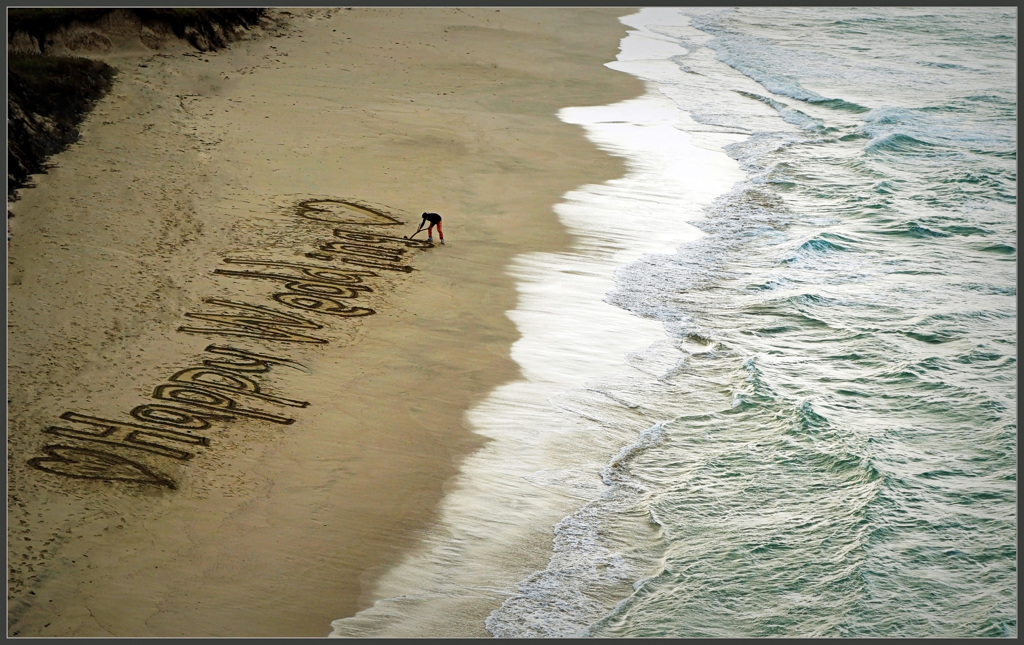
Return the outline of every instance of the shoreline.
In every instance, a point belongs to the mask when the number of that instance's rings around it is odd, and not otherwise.
[[[9,251],[9,575],[8,636],[325,636],[332,621],[372,605],[371,585],[428,527],[460,461],[480,446],[463,414],[517,372],[508,352],[517,332],[503,312],[515,307],[515,286],[504,268],[520,252],[561,249],[569,239],[551,208],[569,189],[621,175],[623,165],[555,116],[560,107],[608,104],[640,94],[641,81],[602,66],[614,60],[629,9],[288,9],[292,26],[280,35],[245,39],[218,53],[125,57],[116,87],[82,125],[82,141],[54,159],[56,167],[12,206]],[[175,488],[62,477],[25,466],[50,440],[39,430],[62,424],[61,413],[130,420],[129,411],[153,404],[152,390],[172,376],[220,358],[209,352],[211,343],[279,359],[258,381],[264,413],[294,421],[279,423],[250,414],[204,430],[210,441],[174,470],[161,455],[145,457],[174,475]],[[302,311],[324,343],[291,344],[179,331],[218,309],[208,298],[283,308],[271,298],[278,283],[225,275],[225,259],[334,266],[305,256],[336,237],[338,218],[346,229],[384,220],[338,204],[347,199],[401,221],[368,227],[388,250],[400,249],[424,210],[442,213],[448,245],[400,254],[410,272],[380,270],[357,301],[375,314],[341,321]],[[334,213],[324,221],[301,216],[310,199]],[[65,445],[87,446],[89,439],[63,437]],[[267,396],[296,403],[267,407]]]

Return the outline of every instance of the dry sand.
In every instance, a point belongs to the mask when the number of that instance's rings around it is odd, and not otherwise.
[[[461,457],[480,445],[463,414],[497,385],[517,376],[508,352],[517,332],[504,313],[515,306],[515,289],[504,268],[516,253],[558,249],[569,242],[552,209],[568,189],[622,175],[622,163],[591,146],[580,129],[557,120],[560,107],[611,103],[640,94],[639,80],[606,68],[627,29],[616,19],[633,9],[593,8],[321,8],[271,11],[278,24],[217,53],[120,48],[103,56],[121,70],[112,92],[83,123],[81,142],[53,158],[54,168],[10,206],[8,277],[8,636],[327,636],[331,622],[373,604],[372,582],[427,526]],[[408,248],[399,238],[413,232],[424,210],[442,213],[447,246]],[[354,270],[369,270],[354,298],[313,301],[308,289],[343,291]],[[375,315],[347,317],[322,307],[370,307]],[[380,234],[394,238],[336,236],[335,229]],[[341,203],[347,201],[390,215],[400,224]],[[307,267],[336,268],[337,274],[299,275]],[[356,266],[342,258],[372,257],[377,267]],[[226,274],[225,270],[287,276],[279,279]],[[243,315],[265,321],[256,327],[238,322]],[[273,265],[227,263],[228,259],[278,263]]]

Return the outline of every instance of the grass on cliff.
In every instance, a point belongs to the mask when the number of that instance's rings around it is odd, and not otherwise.
[[[214,24],[226,30],[239,26],[248,28],[256,24],[266,10],[260,8],[109,8],[13,8],[8,10],[8,39],[14,33],[21,32],[32,36],[39,44],[41,52],[45,54],[46,36],[75,22],[92,24],[114,11],[126,11],[134,15],[145,25],[163,25],[169,27],[177,37],[189,40],[189,28],[210,38],[214,47],[223,47],[227,43],[219,42],[209,27]]]
[[[30,175],[45,172],[47,159],[78,140],[79,134],[77,126],[97,101],[108,92],[112,85],[116,70],[102,62],[84,58],[52,57],[33,55],[11,55],[8,59],[8,199],[16,198],[17,189],[26,185]]]
[[[22,108],[38,115],[59,120],[79,117],[91,103],[100,98],[109,90],[116,72],[112,67],[100,61],[78,57],[52,57],[36,55],[11,55],[8,59],[8,72],[9,88],[29,103]]]
[[[26,185],[30,175],[45,172],[48,158],[79,139],[78,125],[93,106],[112,87],[116,70],[103,62],[82,57],[48,56],[45,50],[48,36],[75,23],[94,24],[116,8],[10,8],[7,15],[8,42],[15,33],[28,34],[39,45],[39,54],[8,54],[8,200],[17,199],[17,189]],[[266,9],[252,8],[173,8],[139,9],[119,9],[133,13],[144,25],[169,27],[176,36],[199,48],[220,48],[228,46],[223,37],[237,27],[249,28],[257,24]]]

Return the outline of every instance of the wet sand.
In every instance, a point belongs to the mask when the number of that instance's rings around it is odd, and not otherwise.
[[[569,241],[552,208],[569,189],[622,175],[622,163],[590,145],[580,128],[560,122],[555,112],[565,106],[609,104],[641,93],[639,80],[606,68],[627,28],[616,20],[632,8],[273,9],[273,25],[219,52],[119,48],[103,58],[120,69],[114,88],[83,123],[81,141],[51,160],[55,167],[8,208],[8,636],[327,636],[331,622],[373,604],[372,583],[427,527],[459,460],[481,444],[463,414],[496,386],[517,376],[508,352],[517,332],[504,313],[515,306],[515,289],[504,269],[515,254],[563,248]],[[406,241],[425,210],[442,214],[446,246]]]

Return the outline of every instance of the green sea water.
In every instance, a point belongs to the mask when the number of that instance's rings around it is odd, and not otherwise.
[[[747,175],[693,222],[705,235],[670,252],[650,254],[621,268],[608,301],[644,318],[663,322],[666,340],[625,358],[632,375],[591,384],[587,393],[566,396],[597,423],[615,424],[617,407],[645,428],[617,455],[611,455],[602,475],[608,491],[556,526],[552,564],[525,581],[487,622],[495,636],[696,637],[1016,637],[1016,392],[1016,9],[1007,8],[742,8],[732,9],[651,9],[624,20],[648,41],[646,52],[620,64],[685,113],[679,126],[700,141],[718,141]],[[601,590],[612,573],[633,579],[633,591],[609,608]],[[641,537],[625,518],[644,516],[652,529]],[[634,206],[622,220],[625,229],[646,214]]]
[[[567,106],[558,116],[582,127],[595,145],[624,160],[624,177],[571,190],[555,210],[574,240],[567,251],[519,255],[508,270],[517,281],[518,305],[507,313],[521,335],[510,351],[522,377],[501,387],[465,416],[468,426],[488,440],[450,483],[436,526],[423,534],[421,546],[381,578],[373,607],[333,623],[335,637],[443,636],[649,638],[940,638],[1017,637],[1016,9],[996,7],[742,7],[738,8],[646,8],[622,19],[629,32],[610,68],[645,80],[645,94],[610,106]]]

